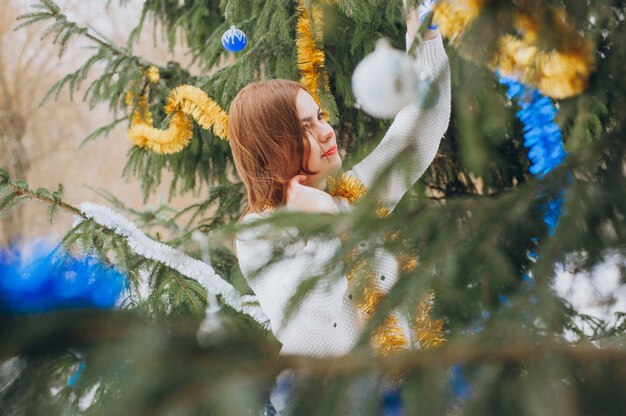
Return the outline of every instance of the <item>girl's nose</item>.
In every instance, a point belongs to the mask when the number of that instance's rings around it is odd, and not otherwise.
[[[321,132],[320,141],[323,143],[327,143],[333,136],[333,129],[330,125],[326,124],[326,126]]]

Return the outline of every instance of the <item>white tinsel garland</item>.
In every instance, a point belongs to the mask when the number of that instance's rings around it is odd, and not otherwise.
[[[268,319],[259,306],[250,304],[256,302],[256,298],[252,296],[242,296],[234,287],[219,276],[212,267],[205,263],[162,243],[156,241],[148,237],[132,222],[110,208],[91,202],[83,202],[78,207],[86,217],[126,238],[131,249],[139,255],[159,262],[198,282],[207,290],[207,294],[219,295],[225,303],[237,311],[247,314],[263,325],[267,325]]]

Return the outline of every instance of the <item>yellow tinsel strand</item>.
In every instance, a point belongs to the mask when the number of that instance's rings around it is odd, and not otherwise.
[[[371,277],[373,277],[371,274],[367,285],[364,289],[357,303],[357,306],[362,313],[363,313],[365,318],[369,317],[373,314],[380,304],[386,297],[384,293],[374,287]]]
[[[183,112],[175,112],[172,116],[169,128],[166,130],[162,130],[155,128],[150,125],[141,123],[140,124],[132,125],[128,132],[129,140],[138,147],[146,148],[161,154],[169,154],[178,152],[185,148],[190,142],[193,134],[192,129],[192,122]]]
[[[560,99],[566,98],[581,93],[587,86],[591,71],[594,67],[592,51],[590,47],[582,46],[575,50],[564,52],[559,52],[555,51],[548,53],[542,53],[538,56],[535,64],[537,72],[540,74],[537,84],[538,89],[545,95],[555,98]]]
[[[417,266],[417,256],[415,252],[411,252],[403,254],[398,256],[398,260],[404,273],[410,273],[414,271]]]
[[[125,103],[127,108],[128,108],[132,107],[134,99],[134,94],[131,89],[130,89],[126,91],[125,96]]]
[[[383,206],[381,206],[376,209],[375,213],[377,217],[382,219],[385,218],[389,217],[391,215],[391,211],[387,207]]]
[[[421,349],[428,349],[437,347],[444,343],[445,339],[443,336],[443,323],[441,319],[434,320],[430,318],[434,297],[434,293],[430,292],[425,299],[421,301],[417,308],[416,316],[412,325],[412,329],[416,340],[419,344]]]
[[[152,125],[153,121],[152,114],[149,109],[148,102],[148,96],[147,92],[138,99],[137,107],[132,115],[131,121],[131,125],[143,124]]]
[[[339,179],[329,177],[327,182],[328,186],[328,192],[330,195],[344,198],[352,205],[362,198],[368,191],[367,187],[360,181],[354,177],[343,172]]]
[[[347,274],[347,278],[350,284],[354,285],[358,274],[364,274],[365,284],[356,305],[366,320],[370,317],[386,297],[384,293],[374,285],[374,272],[370,259],[362,258],[355,261],[356,251],[349,254],[347,260],[355,262]],[[444,342],[442,321],[430,319],[434,294],[430,293],[428,297],[419,304],[415,319],[411,327],[414,336],[421,348],[433,348]],[[381,325],[372,333],[372,345],[379,355],[385,355],[407,348],[408,342],[396,316],[389,315]],[[344,173],[338,179],[328,178],[329,195],[345,198],[351,204],[355,203],[367,193],[368,189],[363,183],[354,177]],[[414,253],[399,259],[405,272],[410,272],[416,267],[417,261]],[[379,218],[391,214],[388,209],[379,208]],[[397,234],[394,238],[398,238]]]
[[[567,98],[581,93],[586,89],[592,65],[588,56],[582,54],[570,53],[565,54],[553,53],[546,56],[541,56],[537,61],[538,71],[542,71],[542,75],[537,83],[537,87],[541,93],[547,96],[559,99]]]
[[[228,122],[228,114],[202,90],[196,87],[188,85],[181,85],[170,92],[168,99],[168,103],[165,108],[166,112],[181,111],[191,117],[203,128],[207,130],[212,129],[215,135],[227,140]]]
[[[365,319],[369,319],[373,314],[380,304],[387,296],[373,284],[374,274],[371,263],[369,259],[359,259],[354,264],[347,274],[348,282],[354,286],[356,277],[358,274],[365,274],[365,285],[356,302],[359,310]],[[376,352],[380,355],[386,355],[392,352],[406,348],[408,344],[406,337],[399,325],[398,320],[395,316],[389,315],[379,327],[374,330],[371,337],[372,345]],[[354,257],[355,253],[353,253],[348,257]]]
[[[502,75],[519,78],[522,82],[536,86],[541,93],[552,98],[561,99],[570,97],[581,93],[586,87],[593,64],[592,54],[588,45],[582,44],[576,50],[561,52],[554,50],[549,52],[541,50],[529,42],[526,38],[520,39],[510,35],[504,35],[500,41],[500,54],[496,58],[494,65]]]
[[[405,273],[409,273],[413,271],[414,271],[417,266],[417,259],[415,258],[409,258],[403,264],[403,270]]]
[[[320,103],[319,96],[319,90],[321,86],[324,90],[329,91],[328,75],[324,72],[325,60],[325,53],[316,46],[322,42],[322,12],[318,5],[313,5],[310,13],[304,4],[303,0],[298,1],[298,19],[296,29],[296,37],[297,65],[301,76],[300,83],[304,85],[308,92],[312,95],[316,102]],[[312,28],[311,21],[314,23]]]
[[[151,83],[157,83],[160,81],[160,77],[159,68],[155,66],[150,66],[146,71],[146,75],[148,79]]]
[[[397,317],[389,315],[381,326],[376,329],[372,335],[372,342],[377,353],[383,356],[406,349],[407,341],[403,331],[400,327]]]
[[[565,11],[558,9],[550,9],[557,16],[554,20],[557,31],[563,34],[566,45],[563,50],[540,50],[537,45],[537,38],[539,31],[539,20],[521,12],[516,14],[514,22],[515,28],[524,35],[520,37],[505,34],[498,42],[499,48],[490,65],[491,69],[499,71],[502,75],[516,78],[528,85],[534,86],[543,94],[551,98],[562,99],[579,94],[585,89],[594,66],[592,45],[588,41],[580,37],[569,25]],[[479,15],[486,0],[449,0],[436,4],[433,13],[442,35],[457,44],[467,26]]]
[[[456,43],[465,29],[479,14],[484,4],[484,0],[463,0],[465,1],[443,2],[437,3],[433,9],[433,20],[439,25],[439,30],[443,36],[449,39],[451,43]]]
[[[352,205],[362,198],[368,191],[367,187],[360,181],[354,177],[344,173],[338,178],[329,177],[327,181],[328,193],[333,196],[345,198]],[[386,218],[392,213],[386,206],[379,206],[375,211],[376,216],[380,218]]]
[[[170,92],[165,110],[171,117],[170,126],[165,130],[158,129],[152,126],[152,117],[147,104],[147,92],[139,99],[136,111],[132,114],[131,126],[128,132],[129,140],[134,144],[161,154],[169,154],[179,152],[189,144],[193,135],[193,125],[190,117],[196,120],[203,129],[212,129],[215,135],[227,139],[228,115],[221,107],[208,97],[206,93],[198,88],[187,85],[181,85]],[[132,103],[133,95],[130,89],[126,95],[126,101]]]
[[[131,125],[140,124],[146,124],[151,125],[153,121],[152,114],[149,109],[148,102],[149,89],[147,87],[144,92],[137,101],[135,110],[133,112],[131,118]],[[126,91],[125,96],[125,103],[127,108],[130,109],[132,108],[135,100],[135,94],[133,93],[132,86],[134,85],[134,81],[131,81],[130,86],[131,88]]]

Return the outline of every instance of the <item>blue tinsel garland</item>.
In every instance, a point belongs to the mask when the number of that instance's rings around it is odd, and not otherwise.
[[[516,80],[504,77],[499,77],[499,82],[507,88],[507,94],[508,98],[517,102],[521,109],[517,112],[517,116],[523,124],[524,146],[528,148],[528,156],[531,163],[529,170],[535,176],[542,178],[559,165],[563,161],[567,154],[563,146],[562,136],[560,128],[554,121],[557,111],[550,99],[544,96],[538,91],[528,87]],[[554,233],[559,219],[563,200],[561,192],[553,198],[540,206],[544,216],[544,220],[550,234]]]
[[[36,245],[31,249],[35,252],[29,256],[18,249],[0,250],[0,312],[22,314],[42,312],[62,309],[85,308],[110,308],[114,306],[128,284],[125,276],[113,268],[103,265],[98,258],[91,256],[79,259],[66,255],[52,255],[40,245]],[[25,261],[26,257],[34,258],[29,262]]]
[[[523,124],[524,145],[529,149],[528,156],[531,162],[530,172],[540,178],[544,177],[548,173],[560,164],[566,156],[563,145],[561,131],[559,127],[554,121],[557,111],[550,99],[544,96],[538,91],[528,87],[516,80],[500,76],[499,82],[507,87],[507,95],[511,100],[515,100],[521,108],[516,114]]]
[[[544,96],[538,91],[528,87],[516,80],[504,77],[499,77],[499,82],[507,88],[507,97],[515,101],[521,108],[516,114],[523,125],[524,146],[528,149],[528,157],[531,163],[529,171],[538,178],[542,178],[563,162],[566,155],[559,126],[554,121],[557,114],[557,110],[550,99]],[[551,236],[554,232],[560,216],[564,193],[560,192],[539,206],[543,214],[543,219]],[[471,387],[464,375],[462,365],[455,365],[453,369],[452,386],[454,398],[462,402],[467,399],[471,391]],[[487,311],[483,311],[483,316],[469,332],[477,333],[482,331],[484,327],[484,320],[488,319],[490,315]],[[529,291],[534,286],[534,282],[528,273],[522,277],[526,287]],[[511,307],[511,303],[504,294],[499,294],[498,299],[503,306]],[[528,255],[536,259],[536,253],[532,252]],[[530,301],[536,303],[536,297],[531,296]]]

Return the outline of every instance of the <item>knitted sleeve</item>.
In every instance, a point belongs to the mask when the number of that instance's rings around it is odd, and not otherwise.
[[[386,175],[384,181],[378,186],[377,199],[392,210],[405,193],[421,176],[434,159],[442,137],[447,130],[450,114],[450,69],[440,34],[434,39],[426,41],[418,46],[414,67],[421,74],[432,74],[438,96],[435,105],[429,108],[420,108],[414,104],[410,104],[401,110],[378,146],[348,173],[356,177],[370,189],[382,175]]]

